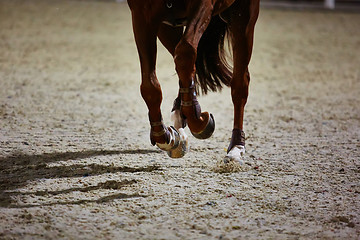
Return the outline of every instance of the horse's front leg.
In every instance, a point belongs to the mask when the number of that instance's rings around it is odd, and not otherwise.
[[[197,49],[199,42],[211,19],[213,7],[211,0],[207,0],[203,1],[192,1],[188,8],[192,11],[189,15],[188,22],[183,36],[175,49],[174,59],[177,73],[180,79],[180,87],[179,91],[181,102],[181,113],[185,116],[188,125],[193,135],[198,138],[203,139],[210,137],[215,129],[215,123],[212,115],[207,112],[201,112],[200,104],[197,101],[195,84],[194,79],[196,70],[195,65],[197,54]]]
[[[245,134],[243,130],[244,109],[248,96],[248,90],[250,79],[250,75],[248,70],[248,66],[251,57],[253,44],[254,27],[259,13],[259,0],[244,1],[246,2],[238,1],[232,6],[232,12],[230,24],[230,28],[232,35],[234,66],[233,78],[231,82],[231,90],[232,100],[234,107],[234,122],[231,141],[228,148],[225,160],[232,159],[242,162],[241,158],[245,151]]]
[[[142,80],[140,90],[141,90],[141,94],[149,110],[148,114],[151,127],[150,136],[151,144],[156,145],[161,149],[167,151],[171,157],[181,157],[186,153],[182,151],[174,155],[171,152],[181,147],[181,137],[178,131],[172,127],[166,127],[163,122],[160,107],[162,100],[162,93],[160,85],[156,76],[155,65],[156,67],[156,56],[157,50],[156,43],[157,33],[159,28],[160,22],[145,16],[149,14],[143,10],[146,8],[140,8],[136,9],[132,9],[132,13],[133,29],[140,60]]]

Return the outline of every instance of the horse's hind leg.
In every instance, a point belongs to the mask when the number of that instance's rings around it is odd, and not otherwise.
[[[180,79],[180,88],[179,92],[181,96],[181,112],[186,117],[187,123],[193,135],[198,138],[206,138],[210,137],[214,130],[215,124],[212,115],[206,112],[201,113],[201,109],[196,97],[195,85],[194,81],[195,75],[195,64],[197,53],[197,49],[199,42],[211,19],[212,13],[212,1],[208,0],[201,1],[193,1],[188,4],[192,5],[187,8],[193,10],[189,15],[189,21],[183,36],[175,49],[175,54],[174,59],[176,67],[176,70]]]
[[[228,152],[227,157],[240,160],[241,156],[245,150],[245,136],[243,129],[244,108],[247,101],[250,76],[248,69],[248,65],[250,61],[252,51],[254,30],[259,11],[259,0],[247,0],[243,1],[237,0],[231,7],[231,14],[230,29],[232,37],[233,50],[234,66],[233,78],[231,82],[231,92],[234,109],[234,122],[232,136],[227,152]]]
[[[158,37],[161,42],[173,57],[175,53],[175,49],[181,39],[183,35],[183,27],[173,27],[165,24],[161,24],[158,33]],[[174,121],[174,127],[177,129],[184,128],[186,125],[186,121],[182,115],[180,109],[180,104],[181,102],[180,93],[176,99],[175,99],[172,111],[171,119]]]
[[[149,119],[151,127],[150,137],[152,145],[156,145],[160,148],[167,151],[171,151],[177,148],[180,143],[180,137],[178,132],[174,128],[165,126],[163,122],[160,107],[162,100],[162,93],[160,85],[157,79],[155,70],[156,60],[156,51],[157,53],[156,42],[157,34],[160,23],[147,18],[143,8],[139,8],[135,9],[132,9],[132,15],[134,35],[139,55],[142,75],[141,90],[141,94],[149,110]]]

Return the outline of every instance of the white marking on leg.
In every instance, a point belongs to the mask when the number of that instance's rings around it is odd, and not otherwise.
[[[175,142],[179,140],[180,139],[176,139],[177,136],[175,132],[172,128],[168,128],[169,132],[170,132],[169,137],[170,135],[169,143],[156,143],[157,146],[161,149],[167,151],[171,150],[174,146]]]
[[[225,157],[224,160],[225,163],[227,163],[232,160],[234,160],[241,164],[242,165],[244,164],[243,157],[243,156],[245,153],[245,147],[241,145],[237,145],[233,147]]]
[[[171,112],[171,119],[174,123],[174,125],[175,129],[180,130],[178,129],[182,128],[183,124],[183,120],[182,119],[180,110],[175,110]]]

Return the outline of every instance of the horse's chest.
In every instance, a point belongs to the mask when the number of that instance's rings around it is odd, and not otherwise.
[[[178,1],[172,0],[166,0],[165,3],[165,12],[163,21],[164,23],[174,27],[185,26],[187,22],[186,11],[186,6],[184,1],[182,0],[176,0]]]

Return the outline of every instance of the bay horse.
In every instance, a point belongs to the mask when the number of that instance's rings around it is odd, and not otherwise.
[[[183,128],[187,125],[195,138],[204,139],[209,138],[215,130],[215,124],[214,117],[207,112],[201,112],[200,104],[197,100],[197,94],[200,90],[205,94],[209,91],[221,90],[222,84],[231,87],[231,93],[234,110],[234,120],[231,140],[227,150],[226,158],[239,160],[245,151],[245,135],[243,129],[244,108],[247,101],[250,78],[248,67],[252,53],[254,30],[259,12],[259,0],[128,0],[128,4],[131,11],[134,36],[139,56],[142,80],[140,88],[142,97],[147,105],[150,125],[150,139],[151,143],[168,152],[170,157],[182,157],[187,150],[187,141]],[[179,78],[179,90],[172,109],[175,122],[174,127],[167,127],[163,122],[160,106],[162,101],[162,92],[156,73],[157,37],[173,57],[177,74]],[[233,68],[228,64],[225,54],[225,35],[232,46]]]

